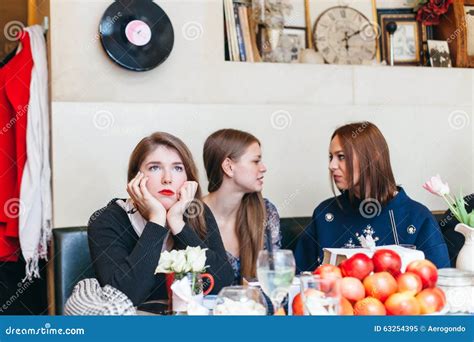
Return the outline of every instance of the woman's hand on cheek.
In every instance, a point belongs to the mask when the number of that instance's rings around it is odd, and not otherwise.
[[[178,201],[168,210],[167,217],[167,222],[169,227],[173,234],[175,235],[180,233],[185,224],[183,217],[188,207],[193,200],[196,193],[198,187],[198,183],[194,181],[185,181],[179,191],[178,196]]]
[[[166,210],[159,200],[154,197],[147,189],[146,185],[148,178],[141,172],[139,172],[136,177],[129,182],[127,186],[127,191],[133,201],[135,206],[143,217],[147,220],[158,224],[165,227],[166,219]]]

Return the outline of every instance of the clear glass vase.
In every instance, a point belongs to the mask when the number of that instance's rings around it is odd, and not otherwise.
[[[212,275],[205,273],[188,272],[186,273],[175,273],[172,288],[179,282],[180,284],[179,289],[179,293],[173,290],[172,293],[172,310],[176,313],[183,313],[187,312],[188,302],[192,300],[202,305],[204,295],[206,295],[213,289],[214,281]],[[206,281],[207,289],[204,291]],[[186,278],[186,281],[182,281]]]

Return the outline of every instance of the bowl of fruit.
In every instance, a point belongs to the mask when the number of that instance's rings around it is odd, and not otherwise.
[[[438,271],[435,265],[428,260],[418,260],[410,262],[403,273],[402,270],[402,260],[397,253],[389,249],[379,249],[370,257],[363,253],[358,253],[343,261],[338,266],[327,264],[321,265],[312,273],[323,279],[336,279],[339,285],[340,301],[339,314],[344,315],[423,315],[442,314],[447,312],[446,297],[443,291],[437,285]],[[315,292],[304,292],[297,295],[293,300],[292,307],[294,315],[301,315],[305,314],[304,301],[311,297]]]

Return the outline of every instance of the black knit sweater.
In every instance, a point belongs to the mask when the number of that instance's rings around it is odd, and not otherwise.
[[[162,248],[168,229],[152,222],[147,223],[140,237],[135,232],[126,212],[118,205],[115,198],[106,206],[93,214],[88,224],[88,239],[91,256],[97,278],[102,286],[108,284],[124,292],[135,305],[152,300],[167,298],[165,282],[165,276],[161,274],[154,275],[155,268],[157,267]],[[202,241],[190,225],[186,224],[180,233],[173,236],[175,249],[183,249],[187,246],[208,248],[206,265],[211,266],[206,270],[214,276],[215,284],[212,293],[217,293],[222,287],[231,285],[233,280],[233,270],[227,258],[226,252],[215,220],[207,205],[205,211],[207,230],[206,238]]]

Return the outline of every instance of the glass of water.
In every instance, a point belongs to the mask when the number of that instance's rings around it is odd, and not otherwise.
[[[334,278],[322,278],[318,275],[307,274],[303,274],[300,279],[302,301],[304,306],[304,315],[338,315],[340,311],[340,303],[341,299],[340,286],[340,279]]]
[[[261,287],[265,293],[270,299],[274,308],[275,314],[279,309],[283,300],[287,295],[292,284],[293,279],[295,275],[295,260],[291,250],[276,250],[271,253],[267,251],[260,251],[257,262],[257,276]]]

